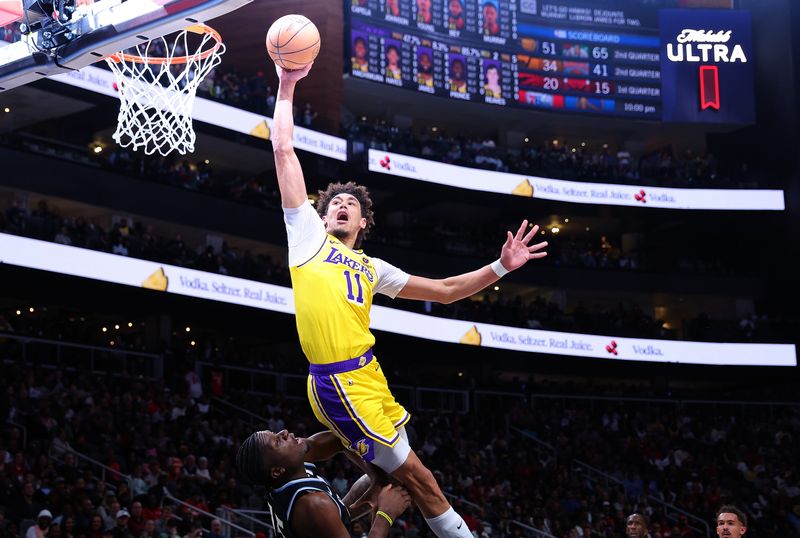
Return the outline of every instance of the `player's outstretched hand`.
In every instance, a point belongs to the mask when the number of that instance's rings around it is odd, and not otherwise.
[[[546,256],[548,252],[542,251],[549,244],[545,241],[529,246],[528,243],[535,237],[539,230],[538,225],[532,227],[528,233],[523,236],[528,226],[528,221],[524,220],[514,236],[511,231],[507,231],[507,239],[502,248],[500,261],[505,269],[512,271],[522,266],[530,260],[542,258]]]
[[[284,69],[276,64],[276,71],[280,82],[296,82],[303,78],[307,76],[313,65],[313,61],[302,69],[290,70]]]
[[[410,506],[411,498],[408,492],[404,487],[396,485],[388,485],[383,488],[378,498],[377,508],[390,516],[393,520],[397,518]]]

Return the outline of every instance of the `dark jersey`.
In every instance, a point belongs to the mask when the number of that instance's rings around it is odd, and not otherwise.
[[[285,538],[296,538],[291,527],[292,511],[298,499],[303,495],[314,492],[322,492],[328,495],[334,502],[339,510],[343,525],[347,526],[351,522],[348,509],[326,480],[316,473],[316,468],[313,464],[305,463],[307,478],[293,480],[276,489],[269,490],[265,498],[271,513],[272,524],[277,536]]]

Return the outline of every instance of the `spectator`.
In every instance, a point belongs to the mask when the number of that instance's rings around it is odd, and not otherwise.
[[[50,526],[53,518],[52,513],[46,509],[39,512],[36,519],[36,523],[29,527],[24,538],[42,538],[49,535]]]
[[[130,538],[132,534],[129,527],[130,519],[130,514],[126,509],[122,509],[116,512],[116,525],[113,530],[113,538]]]

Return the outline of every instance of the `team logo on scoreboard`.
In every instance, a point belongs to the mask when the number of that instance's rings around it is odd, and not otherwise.
[[[671,62],[734,63],[747,63],[748,59],[741,44],[731,42],[733,30],[718,30],[720,31],[684,28],[677,35],[674,43],[667,43],[667,57]],[[703,65],[699,67],[700,101],[701,110],[712,108],[716,110],[720,110],[719,71],[717,65]]]
[[[612,340],[609,345],[606,346],[606,349],[607,353],[612,354],[616,356],[618,353],[617,349],[618,345],[616,341]]]

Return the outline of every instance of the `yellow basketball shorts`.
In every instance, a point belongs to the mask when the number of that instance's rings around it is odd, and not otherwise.
[[[308,397],[316,418],[338,436],[345,446],[360,454],[365,461],[372,461],[375,456],[375,442],[393,448],[401,437],[398,431],[411,417],[405,408],[397,402],[388,387],[387,381],[377,360],[370,349],[360,357],[330,364],[311,364],[307,385]]]

